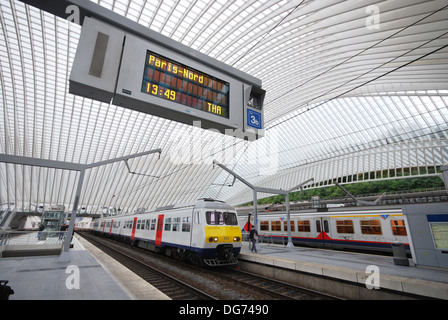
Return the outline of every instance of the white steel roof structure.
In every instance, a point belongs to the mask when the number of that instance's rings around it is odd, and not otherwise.
[[[424,1],[420,0],[359,1],[355,0],[158,0],[98,0],[94,2],[148,28],[262,80],[266,96],[264,106],[266,136],[254,143],[73,95],[68,92],[68,81],[81,30],[79,25],[15,0],[0,1],[0,154],[20,156],[82,164],[87,164],[161,148],[161,156],[154,154],[90,169],[86,173],[80,204],[90,212],[101,212],[104,208],[131,211],[191,201],[203,197],[214,197],[235,204],[251,201],[252,191],[221,169],[213,166],[213,159],[223,163],[255,185],[279,189],[288,189],[310,178],[314,178],[314,186],[369,180],[436,174],[440,167],[448,164],[448,4],[445,0]],[[71,171],[0,162],[0,204],[11,203],[22,210],[33,210],[40,204],[73,204],[78,173]]]

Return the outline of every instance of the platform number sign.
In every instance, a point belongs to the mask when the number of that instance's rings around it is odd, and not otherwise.
[[[247,109],[247,125],[254,128],[259,129],[263,128],[262,127],[262,118],[261,113],[253,110]]]

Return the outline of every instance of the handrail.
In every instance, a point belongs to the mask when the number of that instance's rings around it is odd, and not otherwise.
[[[62,244],[67,234],[67,231],[20,231],[2,230],[0,233],[0,246],[23,245],[35,245]]]

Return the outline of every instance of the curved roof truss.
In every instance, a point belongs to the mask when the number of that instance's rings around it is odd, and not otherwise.
[[[442,0],[349,1],[335,0],[181,0],[100,0],[92,1],[148,28],[262,80],[267,93],[264,106],[267,129],[265,138],[251,143],[197,128],[69,94],[68,80],[80,34],[80,26],[14,0],[0,2],[0,154],[4,154],[86,164],[160,148],[163,155],[141,157],[128,161],[129,168],[122,162],[87,170],[80,203],[90,212],[99,212],[104,209],[130,211],[191,201],[204,196],[216,197],[236,204],[248,201],[251,192],[237,182],[231,188],[226,186],[232,182],[228,174],[212,165],[214,159],[224,163],[255,185],[286,189],[314,176],[316,186],[328,184],[337,179],[342,182],[390,178],[396,176],[435,174],[440,166],[448,164],[447,138],[448,108],[448,4]],[[72,205],[78,174],[64,170],[0,163],[0,203],[13,203],[22,210],[32,210],[42,203]]]

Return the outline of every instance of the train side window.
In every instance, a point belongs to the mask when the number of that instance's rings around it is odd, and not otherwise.
[[[290,221],[291,228],[291,232],[295,232],[295,221],[293,220]],[[285,232],[289,231],[287,229],[287,221],[284,221],[284,230]]]
[[[183,217],[182,220],[182,232],[190,232],[191,226],[191,217],[189,216],[187,217]]]
[[[260,221],[260,230],[265,231],[269,231],[269,221]]]
[[[400,236],[407,236],[407,233],[404,220],[391,220],[391,224],[393,235]]]
[[[354,233],[354,229],[353,220],[337,220],[336,223],[337,229],[337,233],[347,233],[352,234]]]
[[[160,218],[160,216],[157,222],[157,231],[162,231],[163,227],[163,218]]]
[[[180,231],[180,224],[181,218],[179,217],[175,218],[173,218],[173,226],[172,231]]]
[[[164,230],[167,231],[171,231],[171,218],[166,218],[165,221],[165,225]]]
[[[381,235],[382,235],[381,223],[380,220],[362,220],[360,221],[362,234]]]
[[[316,220],[316,232],[319,233],[321,232],[321,224],[320,220]]]
[[[201,221],[201,216],[199,211],[197,211],[196,213],[195,211],[194,222],[195,224],[199,224],[203,223]]]
[[[156,219],[152,219],[151,221],[151,225],[150,230],[155,230],[156,223]]]
[[[310,232],[311,230],[310,221],[308,220],[299,220],[298,223],[298,231],[301,232]]]
[[[271,221],[271,231],[281,231],[281,221]]]
[[[147,219],[145,225],[145,230],[150,230],[150,226],[151,220],[149,219]]]
[[[323,220],[324,230],[324,232],[329,233],[329,225],[328,220]]]

